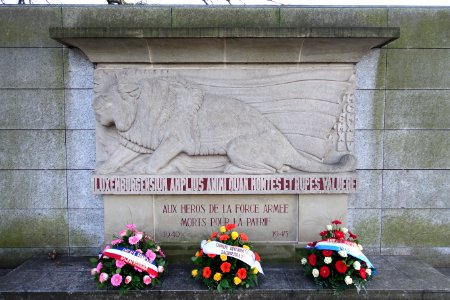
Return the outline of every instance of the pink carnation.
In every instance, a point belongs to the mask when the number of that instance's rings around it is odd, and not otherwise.
[[[114,245],[118,244],[122,242],[122,239],[115,239],[111,241],[111,244]]]
[[[136,225],[134,224],[127,224],[126,227],[127,229],[131,229],[136,228]]]
[[[136,232],[135,235],[136,236],[140,239],[142,239],[144,234],[142,233],[144,232]]]
[[[128,242],[132,245],[133,245],[137,244],[140,240],[140,238],[136,236],[131,236],[133,237],[129,237]]]
[[[152,279],[147,275],[146,274],[143,278],[143,280],[144,284],[149,285],[151,283]]]
[[[135,251],[141,254],[144,252],[140,249],[138,249]]]
[[[99,277],[99,279],[100,283],[101,283],[105,282],[108,278],[109,277],[108,274],[104,273],[101,273]]]
[[[118,274],[116,274],[112,276],[111,280],[111,284],[116,287],[120,285],[122,281],[122,276]]]
[[[119,232],[120,237],[121,236],[125,236],[127,234],[127,230],[123,230]]]
[[[126,263],[124,261],[116,259],[116,263],[115,263],[117,268],[123,268],[124,265],[125,267]]]
[[[153,262],[155,260],[156,256],[156,255],[152,250],[148,249],[145,254],[145,256],[151,261],[149,262]]]
[[[100,261],[97,265],[96,270],[97,273],[101,273],[100,272],[103,266],[101,262]]]

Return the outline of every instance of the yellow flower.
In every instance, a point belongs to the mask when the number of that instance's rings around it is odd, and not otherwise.
[[[192,277],[197,277],[198,273],[198,270],[197,269],[193,269],[191,272]]]
[[[258,269],[257,268],[253,268],[252,273],[256,275],[257,273],[258,275]]]
[[[227,260],[227,256],[225,254],[221,254],[220,257],[220,258],[222,261],[226,261]]]
[[[220,232],[223,233],[227,232],[226,231],[226,227],[225,226],[221,226],[220,228]]]
[[[242,281],[239,277],[234,277],[234,279],[233,280],[235,285],[239,285]]]
[[[214,277],[213,278],[214,280],[218,282],[219,281],[221,280],[222,276],[222,274],[220,273],[215,273]]]
[[[247,245],[243,245],[243,248],[248,250],[251,248]]]
[[[210,238],[209,240],[208,238],[207,243],[211,242]]]
[[[239,236],[238,232],[234,231],[231,233],[231,236],[234,241],[235,240],[236,240]]]

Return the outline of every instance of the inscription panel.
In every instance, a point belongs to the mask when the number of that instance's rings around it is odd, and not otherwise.
[[[275,242],[297,242],[298,196],[292,195],[279,195],[275,196],[265,195],[252,196],[248,195],[239,195],[227,196],[217,195],[212,198],[206,195],[197,196],[165,195],[163,196],[155,196],[154,206],[155,226],[155,238],[161,242],[185,242],[200,241],[207,238],[212,232],[220,227],[229,223],[235,223],[239,230],[251,235],[251,241],[260,242],[268,241]]]

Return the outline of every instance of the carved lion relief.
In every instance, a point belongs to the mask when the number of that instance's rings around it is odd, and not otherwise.
[[[143,69],[97,70],[95,75],[94,102],[97,124],[97,174],[124,173],[144,174],[214,172],[233,174],[268,174],[286,172],[346,172],[355,170],[356,161],[349,147],[342,147],[342,127],[349,124],[354,88],[354,72],[351,66],[310,67],[283,69],[207,70],[178,69],[152,70]],[[347,135],[353,130],[346,128]]]

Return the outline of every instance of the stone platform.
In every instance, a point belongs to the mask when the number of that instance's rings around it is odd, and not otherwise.
[[[131,292],[120,298],[117,290],[97,290],[90,274],[90,265],[87,257],[63,257],[53,261],[42,258],[33,258],[6,274],[0,273],[0,300],[15,299],[130,299],[138,298],[153,299],[272,299],[330,299],[334,298],[331,290],[317,291],[312,281],[305,277],[299,264],[263,264],[266,275],[261,278],[259,288],[219,294],[208,290],[198,282],[190,279],[190,273],[191,265],[170,265],[169,273],[158,288],[141,291]],[[341,298],[346,299],[368,298],[373,299],[450,299],[450,279],[448,275],[448,269],[443,269],[442,273],[428,265],[414,258],[405,256],[371,256],[371,260],[377,268],[379,274],[368,285],[367,295],[363,293],[358,295],[354,289],[346,292]]]

